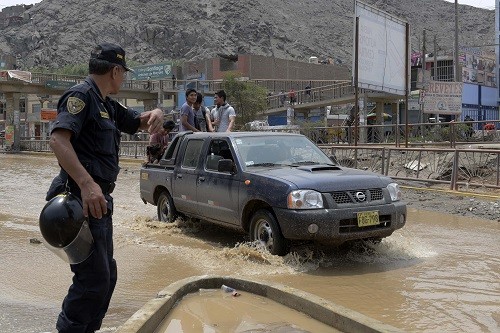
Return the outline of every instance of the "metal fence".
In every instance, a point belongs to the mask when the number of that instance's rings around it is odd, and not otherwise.
[[[321,150],[334,157],[340,165],[375,172],[398,179],[445,184],[452,190],[467,190],[471,187],[479,187],[500,189],[500,149],[477,149],[421,148],[382,147],[348,146],[320,145]]]
[[[317,145],[326,153],[334,156],[340,165],[374,172],[389,176],[395,179],[418,181],[429,183],[445,184],[451,189],[459,191],[463,190],[467,191],[471,187],[478,187],[500,189],[500,149],[482,149],[488,148],[486,144],[480,149],[464,148],[397,147],[391,146],[360,146],[321,144]],[[123,157],[141,159],[145,157],[148,141],[122,141],[119,154]],[[48,140],[33,140],[21,140],[21,151],[44,152],[51,152]],[[4,140],[0,140],[0,145],[5,152],[9,150],[4,144]]]
[[[125,157],[138,159],[142,159],[146,154],[146,146],[149,144],[148,141],[122,141],[120,147],[119,154],[121,157]],[[49,140],[42,140],[22,139],[20,142],[20,151],[43,152],[52,152],[49,144]],[[4,146],[4,142],[0,141],[0,147],[3,147],[6,151],[10,150],[9,147]]]
[[[390,123],[375,125],[361,125],[356,128],[352,126],[306,127],[302,126],[301,132],[317,144],[345,144],[354,145],[355,134],[358,142],[370,144],[391,144],[406,145],[406,132],[408,139],[408,145],[434,145],[454,147],[458,144],[463,143],[469,143],[500,142],[500,120],[491,120],[489,121],[457,122],[426,123],[404,124],[394,124]]]

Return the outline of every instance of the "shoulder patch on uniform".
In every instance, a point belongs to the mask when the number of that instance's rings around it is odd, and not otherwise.
[[[83,110],[85,106],[85,102],[77,97],[71,96],[73,97],[69,97],[67,101],[67,108],[68,112],[75,115],[82,111]]]

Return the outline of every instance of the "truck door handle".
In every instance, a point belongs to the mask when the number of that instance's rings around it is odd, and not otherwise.
[[[175,177],[179,178],[183,178],[182,175],[183,174],[177,174],[177,176]]]
[[[205,177],[202,176],[198,178],[200,182],[201,182],[205,181]]]

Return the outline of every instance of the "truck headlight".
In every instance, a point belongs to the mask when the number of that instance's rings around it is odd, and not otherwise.
[[[402,193],[397,183],[390,183],[387,187],[388,190],[392,201],[398,201],[402,199]]]
[[[287,207],[290,209],[314,209],[323,208],[323,199],[321,193],[313,190],[296,190],[289,193],[287,199]]]

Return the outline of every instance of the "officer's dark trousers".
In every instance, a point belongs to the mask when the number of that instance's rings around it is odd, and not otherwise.
[[[89,222],[92,235],[94,239],[94,248],[93,252],[89,258],[80,264],[70,265],[71,269],[74,274],[73,283],[70,287],[68,293],[63,302],[56,326],[59,332],[84,333],[89,332],[93,332],[99,329],[108,308],[112,294],[114,290],[117,278],[117,268],[115,260],[113,259],[112,220],[112,198],[108,195],[105,196],[108,201],[108,214],[99,220],[91,217]]]

